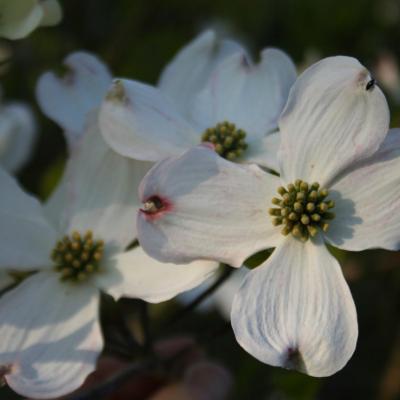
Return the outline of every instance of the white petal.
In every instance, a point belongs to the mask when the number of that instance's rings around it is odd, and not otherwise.
[[[279,116],[285,105],[290,89],[296,78],[296,71],[293,63],[287,55],[278,49],[266,49],[261,54],[260,64],[252,65],[244,53],[236,53],[219,64],[211,76],[205,89],[197,98],[193,116],[197,122],[204,130],[226,120],[236,124],[238,128],[245,130],[250,139],[256,137],[261,138],[271,131],[277,128]]]
[[[42,0],[40,4],[43,10],[43,17],[40,23],[41,26],[52,26],[56,25],[61,21],[62,17],[62,9],[60,3],[56,0]]]
[[[291,90],[288,102],[279,122],[281,133],[281,146],[280,153],[282,177],[287,183],[299,178],[308,181],[316,181],[326,186],[336,175],[348,166],[374,153],[379,147],[387,132],[389,120],[389,111],[384,95],[376,85],[367,91],[371,77],[366,69],[354,58],[339,56],[327,58],[311,66],[300,76]]]
[[[110,273],[103,276],[99,275],[99,280],[97,284],[116,299],[123,297],[139,298],[152,303],[156,303],[168,300],[182,292],[197,286],[214,274],[218,270],[219,264],[213,261],[198,261],[185,265],[180,265],[161,263],[149,257],[139,246],[128,252],[119,254],[115,256],[109,261],[108,266]]]
[[[179,154],[194,144],[200,143],[201,138],[183,118],[169,98],[156,88],[135,81],[123,80],[116,80],[114,84],[102,105],[99,118],[101,131],[106,141],[114,150],[122,155],[144,161],[157,161],[169,156]]]
[[[73,194],[69,188],[68,177],[71,166],[69,162],[67,169],[66,167],[60,180],[49,197],[43,205],[43,210],[47,219],[61,236],[64,234],[68,226],[69,210],[70,212],[71,203],[73,199]]]
[[[165,160],[152,169],[141,183],[140,194],[143,203],[155,196],[160,198],[165,204],[165,208],[157,214],[147,214],[141,210],[138,216],[138,227],[139,239],[145,251],[155,258],[163,262],[184,263],[199,259],[208,259],[215,260],[239,267],[247,257],[262,249],[275,246],[282,238],[277,228],[273,227],[268,212],[268,206],[279,183],[278,178],[264,172],[254,165],[249,166],[231,163],[221,158],[212,150],[204,146],[199,146],[185,152],[182,156]]]
[[[338,263],[330,254],[320,238],[314,243],[309,241],[305,244],[289,236],[264,264],[249,273],[234,300],[232,308],[232,324],[237,340],[246,351],[264,363],[291,369],[296,369],[313,376],[329,376],[344,367],[354,351],[358,333],[356,312],[353,300]]]
[[[400,217],[399,213],[400,205],[400,129],[392,129],[389,133],[378,152],[349,171],[345,171],[344,175],[338,182],[333,185],[330,198],[335,199],[335,206],[333,210],[336,215],[326,235],[331,244],[344,249],[355,251],[370,248],[383,248],[391,250],[400,250]]]
[[[258,138],[248,143],[248,148],[245,152],[243,157],[245,162],[250,163],[255,163],[264,167],[277,171],[279,171],[279,164],[277,155],[280,145],[280,135],[278,131],[273,133],[269,134],[262,138]]]
[[[99,106],[111,82],[111,75],[107,67],[96,57],[90,53],[82,52],[74,52],[64,59],[64,65],[68,68],[68,72],[62,78],[51,72],[47,72],[42,75],[37,83],[36,92],[36,96],[39,104],[44,114],[61,126],[66,132],[67,140],[69,145],[73,146],[83,133],[87,116],[89,112]]]
[[[106,145],[99,131],[95,114],[80,145],[72,155],[67,167],[68,173],[67,194],[71,200],[67,203],[69,219],[68,231],[76,230],[81,231],[92,230],[97,237],[122,249],[136,238],[136,214],[139,206],[138,191],[139,183],[150,167],[150,164],[125,158],[114,152]]]
[[[0,301],[0,335],[2,339],[0,343],[0,365],[11,365],[11,372],[5,377],[9,386],[19,394],[35,398],[54,398],[70,392],[81,386],[87,375],[94,370],[97,358],[103,346],[103,342],[98,319],[98,306],[99,297],[98,290],[89,285],[71,285],[60,282],[57,273],[43,272],[30,277],[19,286],[2,297]]]
[[[56,238],[56,234],[54,230],[45,219],[42,208],[39,202],[33,197],[24,192],[19,186],[16,180],[0,169],[0,186],[1,190],[0,203],[0,267],[12,269],[33,269],[46,267],[50,261],[50,253],[55,243]]]
[[[43,11],[37,0],[15,0],[9,1],[3,0],[0,4],[0,13],[1,17],[0,26],[0,36],[10,39],[20,39],[30,34],[39,24],[43,16]]]
[[[14,103],[1,108],[0,113],[1,124],[0,127],[0,164],[8,171],[15,172],[24,166],[31,154],[36,134],[36,126],[32,112],[28,107],[20,103]],[[5,141],[2,143],[2,138]]]
[[[244,52],[241,46],[236,42],[229,40],[223,40],[217,37],[216,32],[208,30],[202,33],[187,45],[180,50],[170,63],[166,66],[161,75],[158,86],[162,92],[168,95],[185,115],[189,114],[190,107],[192,104],[194,95],[205,85],[206,81],[214,67],[222,60],[227,57],[236,52]]]

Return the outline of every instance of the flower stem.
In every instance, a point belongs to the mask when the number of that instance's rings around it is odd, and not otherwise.
[[[174,324],[183,318],[187,315],[193,310],[203,301],[212,294],[229,278],[233,271],[233,268],[225,264],[222,264],[223,271],[215,282],[208,288],[182,309],[178,311],[169,319],[165,325],[168,327]]]

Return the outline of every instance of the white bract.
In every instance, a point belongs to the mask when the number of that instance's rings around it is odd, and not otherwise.
[[[31,154],[36,134],[36,126],[32,112],[25,104],[14,102],[0,104],[0,166],[10,172],[14,173],[24,166]]]
[[[24,192],[6,172],[0,171],[1,198],[0,203],[0,268],[22,271],[38,271],[0,299],[0,365],[6,381],[15,391],[31,398],[54,398],[72,391],[81,385],[86,377],[95,367],[96,360],[103,347],[103,342],[98,319],[99,291],[107,292],[116,299],[126,296],[157,302],[166,300],[201,283],[216,271],[218,263],[214,261],[200,261],[183,266],[165,264],[148,257],[139,246],[126,251],[127,246],[136,238],[135,217],[138,210],[137,185],[149,166],[145,163],[123,158],[107,147],[100,134],[96,123],[92,122],[80,145],[69,159],[63,181],[44,208],[36,199]]]
[[[27,36],[39,26],[52,26],[58,24],[62,17],[62,10],[58,0],[0,0],[0,37],[4,37],[10,39],[21,39]]]
[[[367,71],[357,60],[347,57],[331,57],[313,65],[300,76],[291,90],[288,101],[279,123],[281,135],[280,158],[280,177],[269,174],[256,167],[227,162],[205,146],[198,146],[177,157],[172,157],[156,165],[147,175],[141,185],[142,210],[138,215],[139,240],[145,251],[161,261],[179,263],[202,259],[213,259],[238,267],[248,257],[261,249],[276,247],[271,257],[247,275],[234,301],[231,315],[233,328],[238,342],[253,356],[271,365],[297,369],[313,376],[325,376],[333,374],[345,365],[355,349],[358,333],[356,311],[351,295],[338,263],[328,250],[325,243],[347,250],[361,250],[371,248],[398,249],[400,244],[400,171],[400,130],[388,131],[389,113],[385,98]]]
[[[167,157],[181,154],[184,150],[203,142],[211,142],[218,153],[230,160],[255,162],[277,170],[276,152],[278,147],[277,121],[287,99],[289,90],[296,77],[295,67],[287,55],[278,49],[266,49],[261,52],[261,59],[258,64],[254,64],[243,49],[236,43],[229,41],[217,42],[212,32],[206,32],[181,51],[163,73],[158,88],[134,81],[123,79],[115,80],[101,107],[99,119],[102,133],[107,143],[117,152],[128,157],[145,161],[159,161]]]
[[[67,56],[64,61],[67,72],[61,77],[51,71],[44,73],[38,81],[36,88],[36,94],[37,100],[44,114],[62,127],[70,150],[72,150],[77,144],[84,131],[87,118],[90,112],[97,109],[112,81],[112,76],[107,66],[102,63],[96,56],[86,52],[74,52]]]

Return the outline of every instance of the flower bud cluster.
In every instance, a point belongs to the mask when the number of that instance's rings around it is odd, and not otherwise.
[[[294,236],[304,241],[316,235],[319,229],[325,232],[329,229],[329,221],[335,217],[335,214],[330,211],[335,205],[333,200],[326,200],[329,193],[327,189],[323,188],[316,182],[311,185],[304,181],[297,179],[294,184],[289,184],[286,188],[282,186],[277,190],[281,198],[274,197],[271,202],[278,208],[269,208],[269,214],[273,217],[272,222],[274,226],[283,225],[281,232],[285,236],[290,233]]]
[[[71,236],[66,235],[63,239],[58,241],[52,252],[51,257],[55,264],[54,269],[61,273],[61,279],[64,281],[82,282],[88,279],[88,277],[99,270],[99,264],[103,256],[104,248],[104,242],[101,240],[93,240],[93,234],[89,229],[83,236],[77,231],[73,232]]]
[[[236,128],[235,124],[225,121],[217,124],[215,127],[206,129],[206,130],[202,135],[202,142],[208,142],[213,144],[216,152],[225,159],[232,161],[242,156],[244,151],[246,150],[248,146],[245,140],[246,136],[246,132]]]

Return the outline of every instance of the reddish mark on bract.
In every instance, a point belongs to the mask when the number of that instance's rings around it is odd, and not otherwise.
[[[154,220],[160,218],[163,214],[172,210],[173,209],[172,204],[169,200],[164,197],[157,195],[153,195],[144,201],[142,208],[140,210],[145,216],[146,220]]]
[[[215,149],[215,145],[213,143],[209,142],[203,142],[202,144],[201,142],[201,146],[205,147],[214,151]]]
[[[287,355],[286,362],[284,366],[288,369],[293,369],[301,371],[306,371],[306,370],[302,356],[299,349],[295,347],[289,347],[287,350]]]

